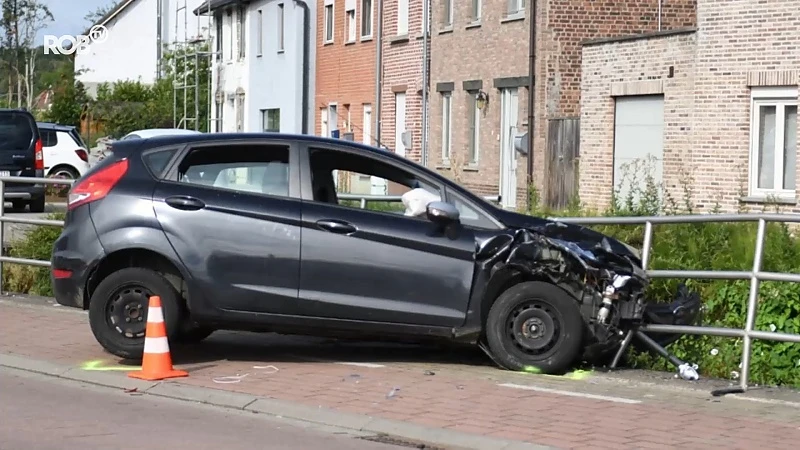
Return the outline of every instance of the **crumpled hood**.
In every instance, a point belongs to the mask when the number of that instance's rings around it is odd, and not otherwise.
[[[498,208],[498,217],[508,228],[524,228],[540,234],[549,238],[566,242],[586,252],[594,252],[599,247],[618,256],[626,257],[641,269],[641,259],[630,247],[618,240],[589,228],[578,225],[555,221],[504,210]]]

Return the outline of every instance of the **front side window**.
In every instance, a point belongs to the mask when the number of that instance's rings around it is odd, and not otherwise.
[[[192,150],[179,165],[177,182],[201,185],[218,189],[285,197],[289,195],[289,147],[277,145],[223,145],[211,147],[205,147]]]

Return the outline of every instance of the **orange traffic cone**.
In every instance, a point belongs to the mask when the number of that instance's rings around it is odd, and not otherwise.
[[[160,297],[152,295],[149,300],[146,329],[142,370],[127,373],[129,377],[152,381],[188,376],[187,372],[173,369],[166,329],[164,322]]]

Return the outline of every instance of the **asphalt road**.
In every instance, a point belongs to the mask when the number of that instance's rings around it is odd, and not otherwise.
[[[244,412],[104,388],[0,367],[0,447],[4,450],[19,450],[156,449],[227,450],[248,449],[305,449],[324,448],[328,450],[392,450],[400,447],[364,440],[335,429],[330,429]]]

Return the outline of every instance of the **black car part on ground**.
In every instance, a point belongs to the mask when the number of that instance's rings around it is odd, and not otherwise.
[[[607,362],[607,356],[614,355],[613,369],[635,336],[638,349],[646,349],[664,357],[679,368],[685,363],[667,352],[664,347],[682,337],[676,334],[647,335],[638,329],[645,323],[693,325],[699,316],[700,297],[681,285],[672,304],[647,303],[644,294],[650,282],[638,258],[631,253],[620,251],[620,243],[590,229],[552,221],[543,221],[540,226],[510,230],[478,240],[476,255],[476,281],[481,280],[490,286],[495,277],[521,277],[526,280],[544,281],[557,286],[570,294],[579,305],[587,331],[584,335],[586,343],[581,359],[595,364]]]

